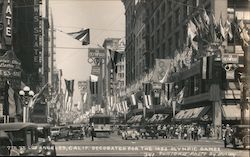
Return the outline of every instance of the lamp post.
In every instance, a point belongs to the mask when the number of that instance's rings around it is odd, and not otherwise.
[[[28,105],[30,100],[34,95],[34,93],[31,89],[30,91],[30,87],[26,86],[21,90],[19,91],[19,95],[21,96],[23,104],[24,104],[23,109],[23,121],[24,123],[30,121],[28,120],[29,116],[29,107]]]

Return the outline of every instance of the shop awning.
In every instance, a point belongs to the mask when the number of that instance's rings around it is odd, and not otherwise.
[[[224,119],[227,120],[240,120],[241,118],[241,109],[239,104],[235,105],[223,105],[222,109],[223,109],[222,111]],[[250,118],[249,113],[250,112],[249,109],[249,107],[246,111],[245,109],[245,118],[248,119]]]
[[[127,119],[127,123],[137,123],[141,122],[142,115],[137,115],[133,116],[128,120]]]
[[[210,107],[208,106],[204,107],[202,107],[194,108],[190,109],[182,110],[176,114],[175,119],[178,120],[192,120],[197,119],[199,118],[205,114],[206,114]]]
[[[147,121],[150,123],[159,123],[165,120],[169,115],[167,114],[155,114]]]

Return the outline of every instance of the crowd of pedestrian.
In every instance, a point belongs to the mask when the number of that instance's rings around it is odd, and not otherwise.
[[[154,126],[158,131],[163,130],[166,132],[166,137],[169,139],[177,139],[192,140],[196,141],[202,138],[203,137],[210,138],[214,135],[214,131],[212,127],[210,127],[209,123],[207,126],[195,124],[176,124],[160,125],[161,124]]]

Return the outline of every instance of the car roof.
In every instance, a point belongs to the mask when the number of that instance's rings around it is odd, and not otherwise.
[[[4,123],[0,124],[0,130],[7,131],[17,131],[28,127],[31,128],[37,128],[37,125],[34,123],[27,123],[19,122],[15,122],[13,123]]]
[[[0,139],[7,138],[9,138],[8,134],[5,132],[0,130]]]

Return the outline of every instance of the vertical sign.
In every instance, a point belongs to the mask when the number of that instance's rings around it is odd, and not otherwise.
[[[33,31],[34,37],[32,38],[34,38],[33,42],[34,58],[34,63],[37,65],[39,65],[41,61],[40,56],[41,58],[40,51],[40,41],[39,43],[40,39],[41,32],[40,25],[40,17],[39,13],[40,11],[39,4],[39,0],[34,0],[34,11],[33,20],[34,24]]]
[[[12,35],[12,0],[4,0],[3,3],[4,1],[3,10],[3,26],[4,24],[3,34],[6,46],[7,45],[11,45]]]

